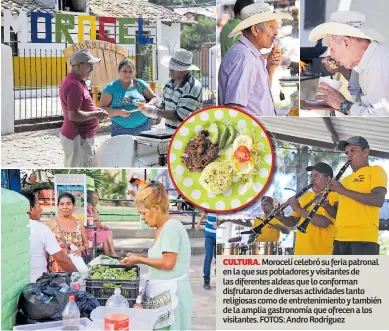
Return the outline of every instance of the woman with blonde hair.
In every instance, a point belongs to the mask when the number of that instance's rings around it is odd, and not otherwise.
[[[188,276],[190,264],[191,252],[190,241],[186,230],[180,221],[172,219],[169,214],[169,201],[168,194],[163,185],[158,182],[152,181],[136,195],[135,205],[143,220],[149,227],[157,229],[153,246],[149,249],[147,257],[130,254],[122,260],[123,264],[129,265],[142,264],[149,266],[149,279],[145,286],[142,304],[145,308],[159,309],[163,313],[154,327],[155,329],[180,330],[191,330],[192,306],[192,290]]]

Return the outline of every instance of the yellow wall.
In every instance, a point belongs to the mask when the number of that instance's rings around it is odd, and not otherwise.
[[[66,75],[66,65],[64,57],[13,57],[15,87],[30,87],[53,86],[58,86]]]
[[[15,87],[30,87],[53,86],[59,86],[61,82],[65,77],[67,73],[66,63],[64,57],[13,57]],[[137,57],[133,56],[128,57],[135,63]]]

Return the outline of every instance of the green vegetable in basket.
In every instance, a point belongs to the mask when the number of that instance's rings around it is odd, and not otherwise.
[[[92,270],[92,272],[91,279],[122,280],[136,280],[138,276],[135,268],[129,269],[131,270],[126,271],[125,268],[111,268],[108,266],[99,265],[95,265]]]
[[[100,274],[102,273],[96,272],[92,274],[91,279],[101,279],[102,275]]]

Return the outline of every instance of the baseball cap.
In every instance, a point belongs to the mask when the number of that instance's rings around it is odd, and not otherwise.
[[[101,59],[95,57],[89,52],[85,50],[79,50],[77,51],[71,55],[70,60],[71,65],[78,65],[76,64],[86,63],[95,64],[101,61]]]
[[[261,202],[266,201],[272,204],[273,204],[273,198],[269,196],[262,196],[261,198]]]
[[[342,151],[345,151],[346,146],[349,145],[353,145],[360,146],[362,149],[369,148],[369,146],[368,141],[364,138],[360,136],[355,136],[345,140],[341,140],[338,144],[338,149]]]
[[[332,178],[333,178],[333,170],[331,166],[326,163],[322,162],[320,162],[312,166],[308,166],[306,169],[306,171],[310,171],[315,170]]]

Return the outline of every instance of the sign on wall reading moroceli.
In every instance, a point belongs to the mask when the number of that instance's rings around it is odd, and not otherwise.
[[[10,10],[3,10],[4,42],[10,42],[10,30],[12,26],[13,31],[18,34],[18,40],[21,42],[28,42],[28,32],[31,31],[31,43],[63,43],[63,37],[66,43],[73,44],[74,42],[70,32],[77,27],[78,39],[76,42],[80,42],[86,39],[91,40],[96,40],[97,30],[97,23],[99,26],[99,40],[116,44],[116,38],[111,38],[105,35],[105,31],[108,25],[119,26],[118,33],[118,44],[153,44],[153,38],[144,36],[143,29],[144,26],[142,17],[137,19],[133,18],[98,17],[94,16],[65,14],[61,13],[54,14],[42,12],[28,12],[31,14],[29,27],[28,21],[27,12],[21,11],[18,16],[13,16]],[[127,33],[129,27],[137,29],[138,35],[136,39],[134,36],[128,36]],[[89,22],[90,30],[90,35],[85,39],[85,23]],[[56,32],[53,35],[53,26]]]

